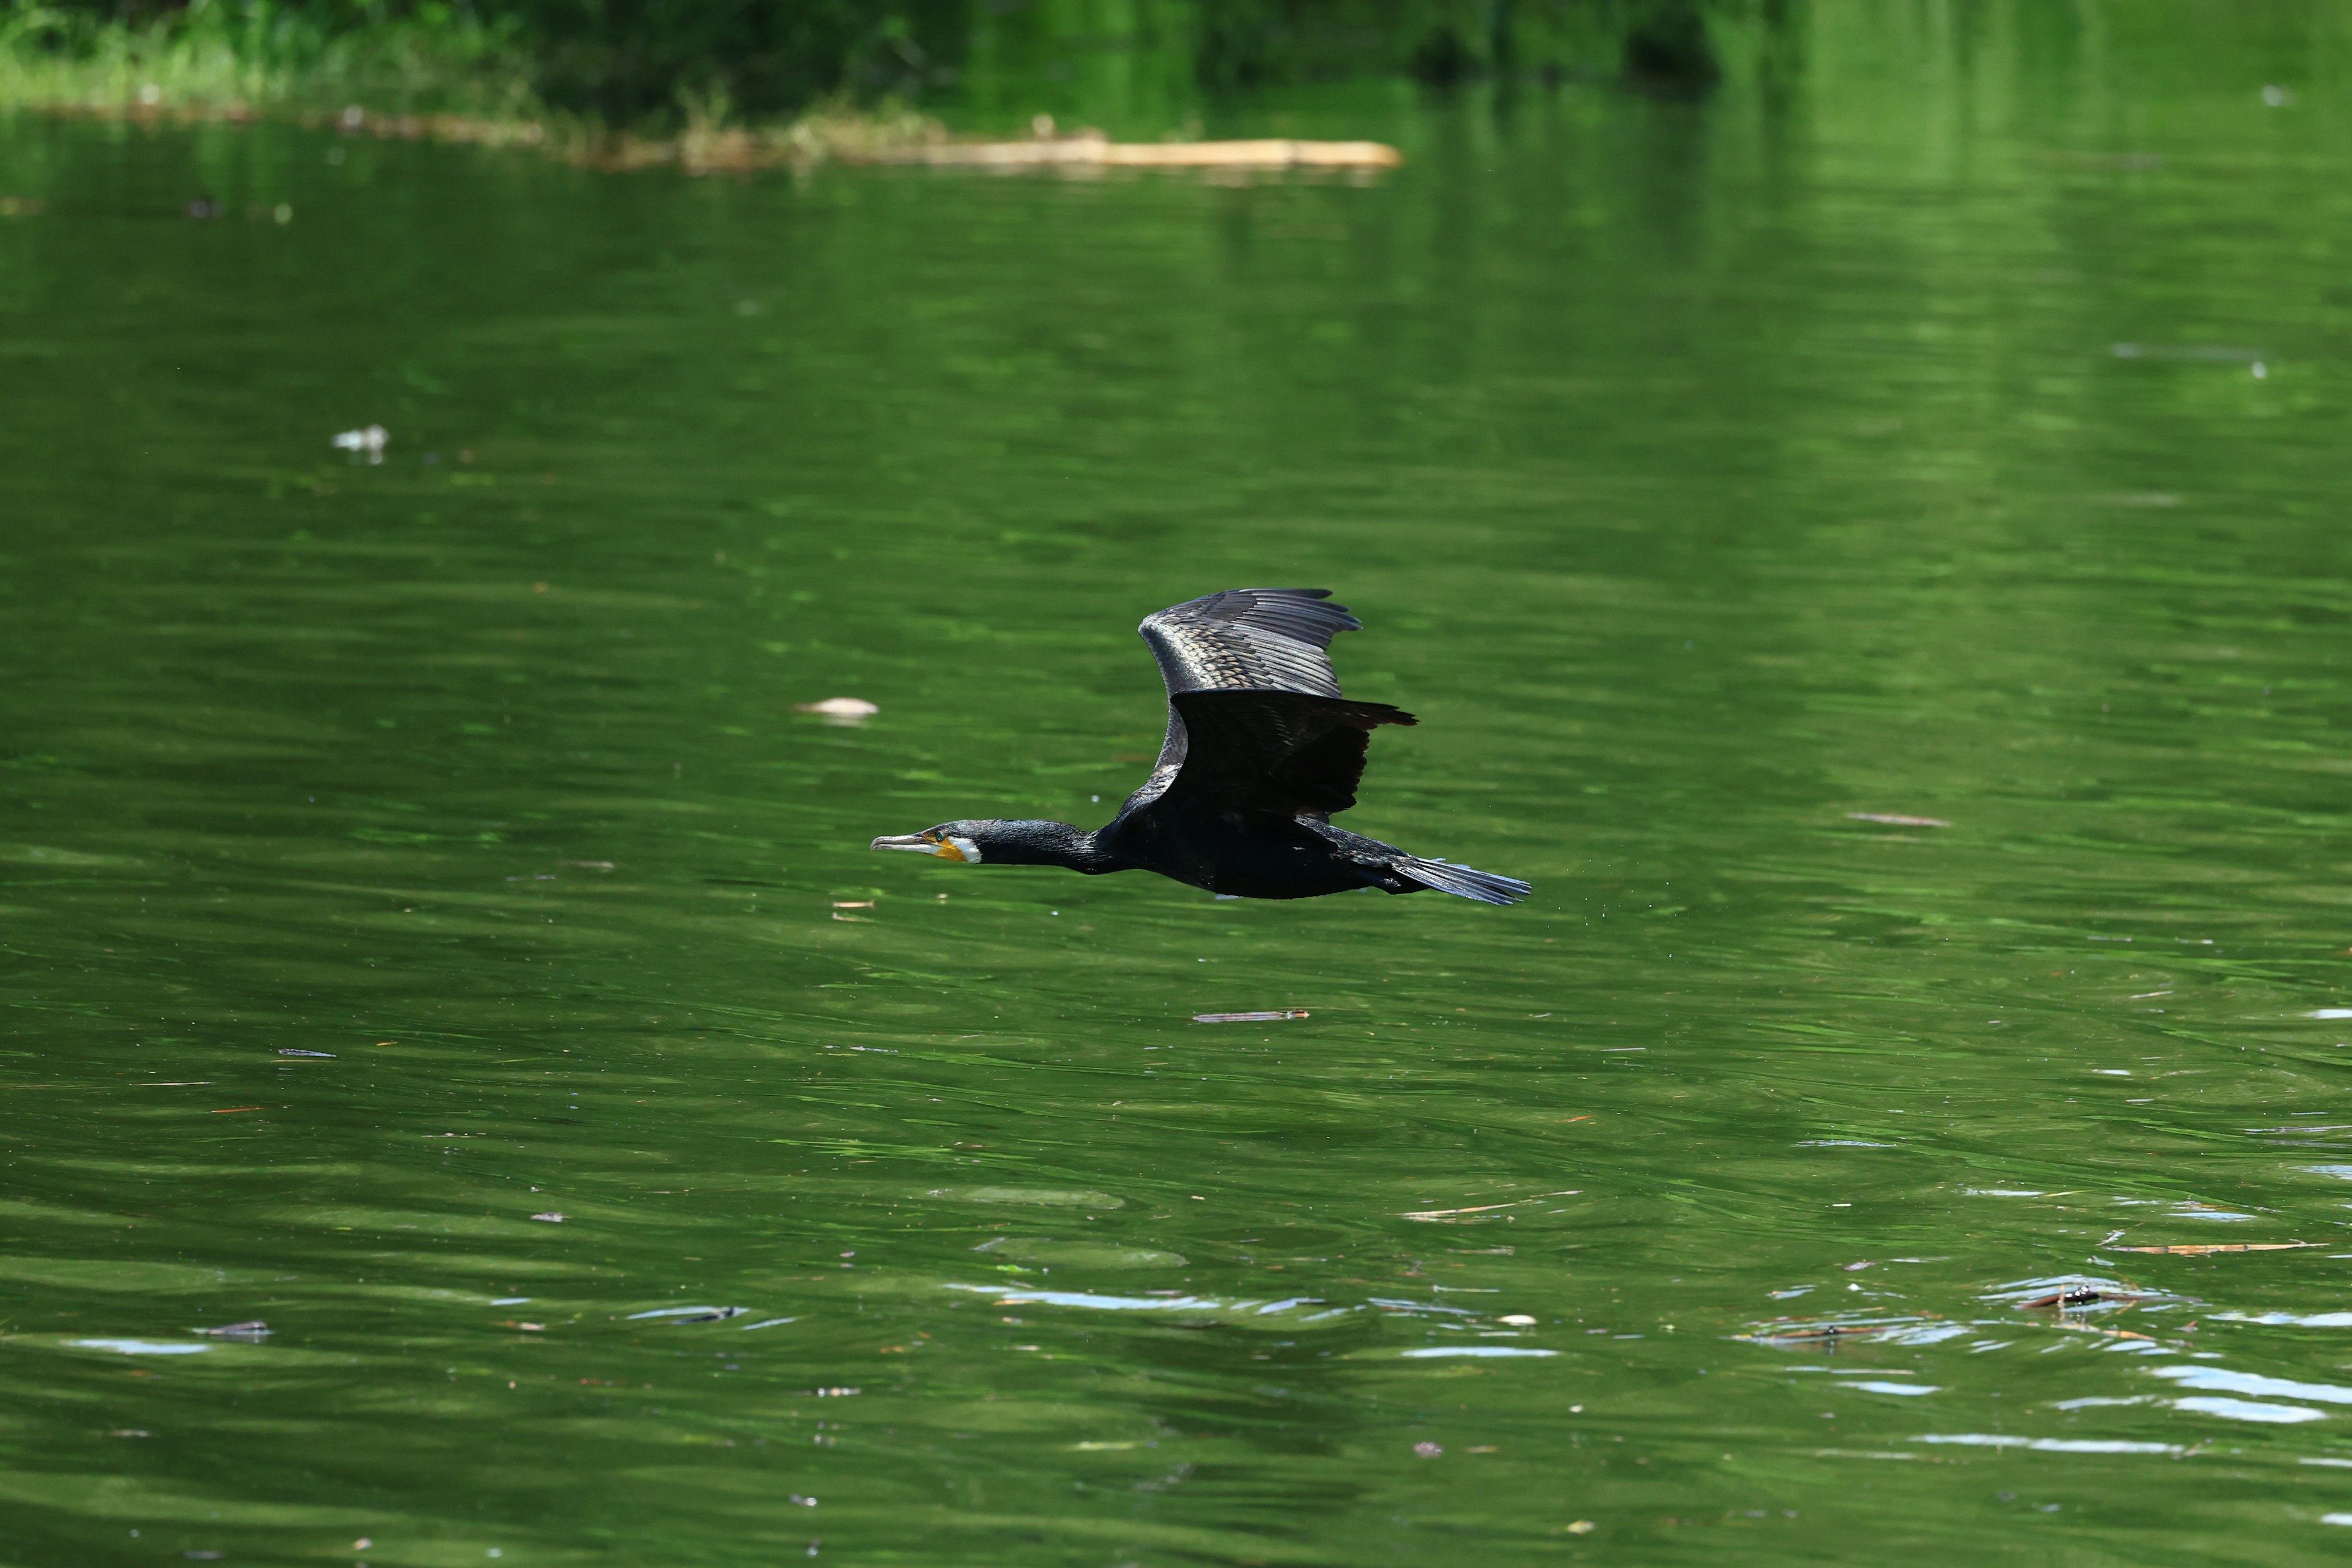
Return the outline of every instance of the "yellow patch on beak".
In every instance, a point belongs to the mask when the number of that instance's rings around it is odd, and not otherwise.
[[[935,853],[940,858],[961,863],[966,862],[968,858],[962,850],[952,838],[944,838],[940,841]]]

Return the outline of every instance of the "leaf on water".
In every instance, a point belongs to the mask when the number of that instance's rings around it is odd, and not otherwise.
[[[2239,1253],[2312,1247],[2322,1244],[2299,1242],[2256,1244],[2197,1244],[2123,1247],[2118,1250],[2147,1254],[2189,1256],[2226,1253]]]
[[[1202,1023],[1259,1022],[1305,1018],[1310,1016],[1308,1011],[1304,1009],[1279,1010],[1195,1015],[1192,1021]]]
[[[1949,821],[1929,817],[1906,815],[1860,812],[1849,812],[1844,815],[1850,819],[1888,825],[1948,828],[1953,825]]]

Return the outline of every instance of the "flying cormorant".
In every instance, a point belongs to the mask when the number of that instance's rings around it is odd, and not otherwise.
[[[919,852],[962,863],[1064,866],[1090,875],[1144,868],[1219,894],[1264,899],[1306,898],[1370,887],[1399,894],[1433,889],[1487,903],[1510,904],[1531,890],[1523,881],[1415,855],[1331,826],[1329,817],[1353,805],[1373,728],[1417,721],[1395,706],[1344,700],[1327,653],[1332,636],[1361,625],[1325,590],[1237,588],[1160,610],[1138,627],[1157,659],[1169,693],[1170,717],[1164,747],[1150,774],[1110,823],[1094,833],[1054,821],[958,820],[910,835],[876,837],[871,848]]]

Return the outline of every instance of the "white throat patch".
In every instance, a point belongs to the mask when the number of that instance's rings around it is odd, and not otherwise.
[[[959,836],[949,836],[945,842],[952,847],[964,862],[976,864],[983,861],[983,856],[980,847],[972,839]]]

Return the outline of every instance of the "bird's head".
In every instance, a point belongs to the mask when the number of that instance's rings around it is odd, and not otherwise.
[[[1087,836],[1070,825],[1045,820],[960,820],[945,823],[912,835],[878,837],[872,841],[871,849],[918,852],[957,862],[1068,866]]]

